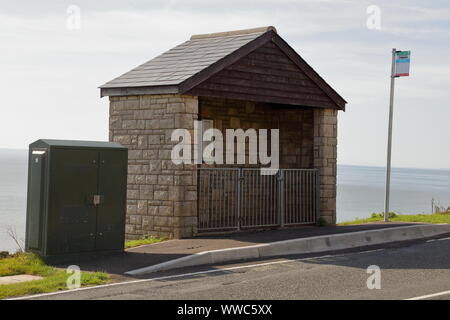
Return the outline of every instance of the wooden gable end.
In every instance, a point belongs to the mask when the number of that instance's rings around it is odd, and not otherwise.
[[[234,99],[273,103],[308,106],[313,107],[338,108],[335,102],[282,51],[272,40],[265,44],[202,82],[186,93],[198,96],[222,97]]]

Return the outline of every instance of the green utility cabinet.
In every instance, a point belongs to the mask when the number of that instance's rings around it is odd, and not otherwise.
[[[110,142],[47,140],[42,139],[30,144],[29,151],[28,195],[27,203],[26,246],[27,251],[36,252],[45,258],[69,256],[70,257],[84,254],[106,252],[123,251],[125,227],[128,149],[118,143]]]

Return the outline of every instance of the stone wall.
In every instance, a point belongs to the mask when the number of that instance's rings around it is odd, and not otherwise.
[[[245,130],[250,128],[259,129],[280,129],[280,168],[313,168],[313,109],[309,108],[296,107],[273,104],[217,98],[213,98],[199,97],[199,119],[212,119],[214,122],[214,127],[223,131],[225,141],[225,130],[241,128]]]
[[[336,224],[336,182],[337,146],[337,110],[333,109],[315,109],[314,114],[314,167],[319,170],[320,194],[320,207],[321,215],[328,224]]]
[[[170,141],[173,129],[184,128],[191,130],[193,138],[193,127],[195,119],[213,119],[215,128],[223,130],[241,128],[269,129],[280,128],[280,168],[318,168],[320,180],[320,200],[321,214],[328,223],[334,224],[336,220],[336,173],[337,111],[331,109],[305,108],[214,98],[200,98],[184,95],[145,95],[141,96],[110,97],[110,140],[118,142],[129,148],[128,189],[127,198],[126,239],[134,239],[149,235],[175,238],[195,236],[197,232],[197,186],[196,165],[175,165],[171,160],[171,151],[176,142]]]
[[[126,239],[134,239],[149,235],[175,238],[192,236],[196,234],[197,216],[197,183],[195,165],[175,165],[171,160],[171,152],[173,145],[177,143],[171,141],[172,131],[176,128],[185,128],[193,131],[193,123],[198,117],[198,101],[196,97],[181,95],[142,95],[144,96],[110,97],[110,141],[116,141],[129,148],[128,184],[126,226]]]

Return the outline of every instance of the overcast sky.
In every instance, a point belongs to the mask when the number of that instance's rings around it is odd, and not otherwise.
[[[108,98],[100,98],[98,86],[186,40],[193,34],[225,31],[271,25],[275,26],[282,37],[332,86],[348,101],[347,111],[339,114],[338,160],[340,164],[374,165],[383,166],[385,161],[391,49],[411,50],[411,77],[397,79],[394,121],[393,166],[402,167],[450,168],[450,61],[450,4],[448,0],[426,1],[297,0],[217,1],[98,1],[16,1],[0,1],[0,74],[1,106],[0,148],[26,149],[29,143],[40,138],[108,140]],[[73,30],[67,27],[69,5],[77,5],[81,11],[81,28]],[[367,20],[373,15],[366,8],[375,4],[381,11],[381,29],[368,29]]]

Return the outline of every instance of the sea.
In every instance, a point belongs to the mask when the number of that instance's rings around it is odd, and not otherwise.
[[[25,230],[28,154],[26,150],[12,150],[0,149],[0,251],[14,251],[18,249],[17,245],[8,233],[15,232],[20,243],[24,240]],[[403,214],[428,213],[432,212],[432,201],[433,197],[443,207],[447,208],[450,204],[450,170],[442,169],[427,169],[393,168],[391,183],[391,211]],[[384,167],[344,165],[338,165],[337,176],[337,221],[341,222],[368,217],[371,213],[384,211],[384,195],[385,171]]]

